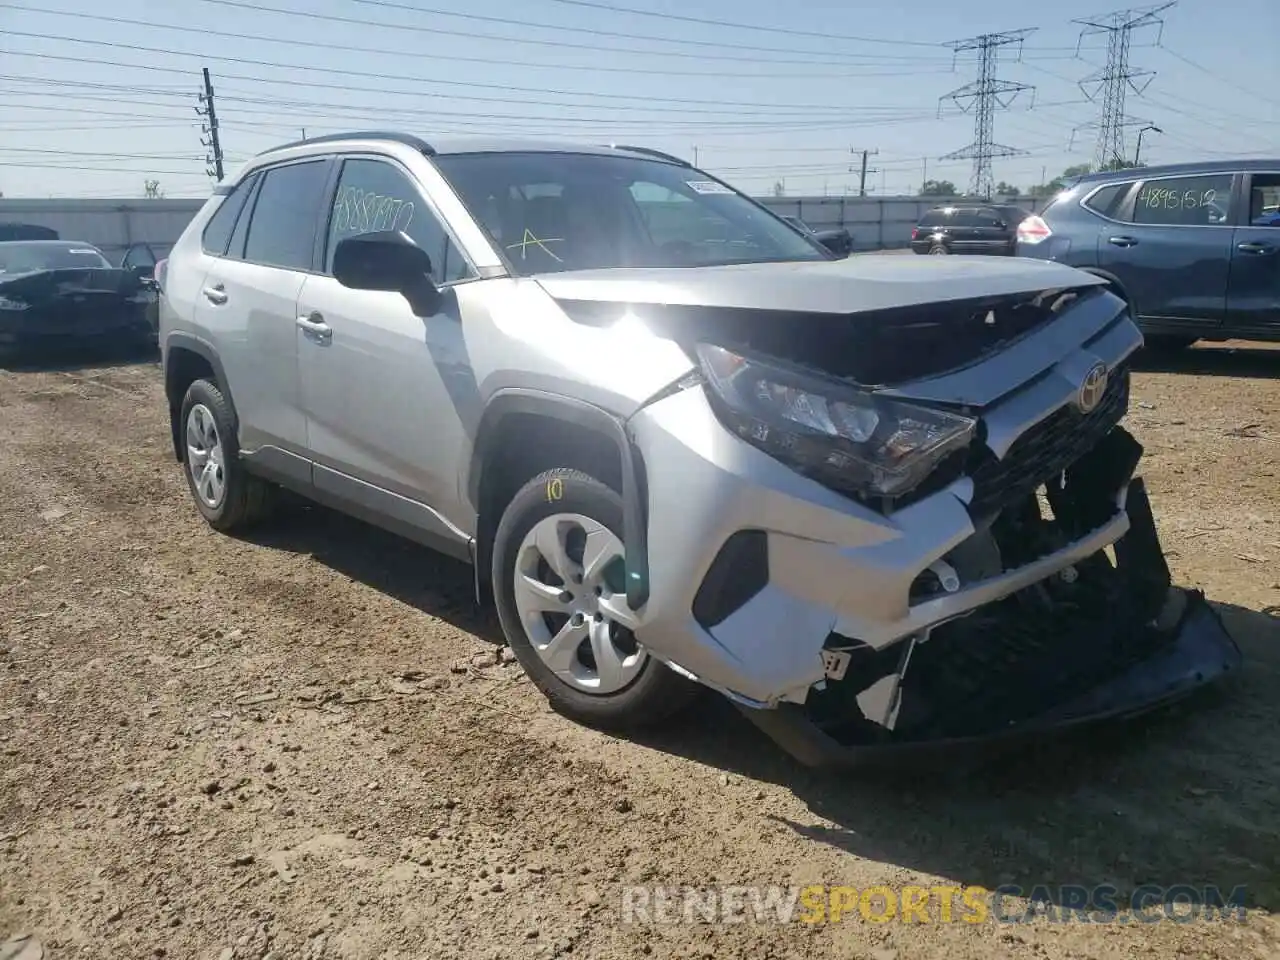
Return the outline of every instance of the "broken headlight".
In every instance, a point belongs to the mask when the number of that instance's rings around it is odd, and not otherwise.
[[[723,347],[704,343],[697,346],[697,356],[719,414],[743,439],[819,482],[866,497],[897,498],[917,488],[946,458],[969,445],[977,428],[975,418],[879,396],[841,381],[810,374],[750,358]]]

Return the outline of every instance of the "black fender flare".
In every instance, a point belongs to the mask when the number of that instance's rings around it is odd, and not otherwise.
[[[521,388],[509,388],[496,392],[486,405],[477,428],[465,484],[470,501],[478,510],[483,472],[492,453],[504,419],[513,414],[533,414],[591,430],[609,438],[617,445],[621,466],[624,524],[623,537],[626,548],[627,600],[631,609],[638,609],[648,600],[649,588],[647,541],[646,490],[642,457],[635,447],[625,420],[589,402],[544,391]]]
[[[182,402],[182,396],[174,396],[174,368],[170,361],[171,353],[175,350],[183,350],[199,356],[208,363],[224,396],[234,425],[238,432],[238,418],[234,401],[221,360],[212,345],[192,334],[174,330],[167,335],[162,348],[162,360],[166,397],[170,406],[171,435],[175,456],[181,461],[180,429],[177,414]]]

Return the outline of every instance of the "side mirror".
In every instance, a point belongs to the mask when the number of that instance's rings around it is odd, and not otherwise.
[[[442,296],[431,278],[432,265],[429,255],[412,241],[405,233],[398,231],[382,231],[348,237],[338,243],[334,252],[333,273],[339,283],[352,289],[401,293],[418,316],[431,316],[438,312]]]
[[[129,272],[140,281],[152,279],[154,272],[154,265],[139,264],[129,268]]]
[[[831,252],[839,256],[848,256],[852,251],[852,238],[846,231],[838,230],[839,231],[824,232],[817,237],[818,241]]]

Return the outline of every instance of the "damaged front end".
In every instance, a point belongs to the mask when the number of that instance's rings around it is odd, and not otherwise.
[[[745,710],[753,721],[794,756],[812,765],[852,765],[886,761],[930,750],[952,752],[961,745],[988,746],[1153,710],[1240,669],[1241,653],[1201,593],[1173,588],[1142,479],[1132,475],[1143,450],[1129,433],[1117,425],[1063,473],[1035,491],[1024,494],[922,576],[912,603],[996,580],[1010,570],[1027,570],[1118,522],[1128,529],[1107,549],[1096,551],[998,600],[879,650],[833,632],[824,651],[829,680],[802,705],[784,704],[775,710]]]
[[[1121,302],[1100,288],[1089,287],[882,312],[841,325],[826,318],[780,326],[728,316],[669,324],[700,362],[703,390],[679,391],[645,409],[630,425],[647,463],[650,504],[688,504],[676,525],[652,514],[650,548],[653,590],[638,637],[662,660],[731,697],[750,719],[797,758],[815,765],[868,763],[967,745],[990,745],[1153,709],[1239,669],[1241,653],[1202,594],[1173,588],[1142,479],[1136,474],[1143,448],[1120,424],[1129,404],[1129,359],[1142,340]],[[707,442],[706,409],[744,445]],[[680,615],[689,578],[693,580],[692,624]]]

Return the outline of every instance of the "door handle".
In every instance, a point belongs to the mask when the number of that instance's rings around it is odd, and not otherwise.
[[[1134,246],[1139,242],[1135,238],[1127,236],[1113,236],[1109,238],[1109,243],[1116,246],[1125,248]]]
[[[211,286],[207,286],[202,289],[203,296],[211,303],[217,305],[222,305],[227,302],[228,297],[222,284],[218,284]]]
[[[303,331],[304,335],[318,343],[326,344],[332,341],[332,329],[323,319],[322,315],[318,313],[302,316],[298,316],[296,320],[297,327]]]
[[[1257,241],[1249,241],[1237,244],[1237,249],[1244,253],[1258,255],[1266,255],[1276,252],[1276,247],[1268,243]]]

